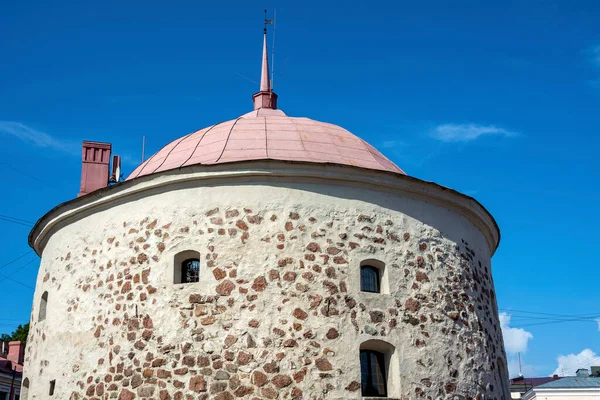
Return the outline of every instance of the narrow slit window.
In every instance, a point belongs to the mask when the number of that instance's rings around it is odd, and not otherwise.
[[[380,293],[380,272],[378,268],[368,265],[364,265],[366,266],[361,266],[360,282],[361,286],[361,291],[367,292]]]
[[[361,388],[363,396],[382,397],[387,397],[387,389],[385,365],[385,358],[384,354],[373,350],[361,350],[360,353],[361,377]]]
[[[193,258],[183,261],[181,268],[182,270],[182,283],[192,283],[199,282],[200,267],[200,263],[199,259]]]
[[[55,387],[56,380],[55,382],[55,380],[51,380],[50,382],[49,395],[52,396],[54,395]]]
[[[47,306],[48,298],[48,291],[44,292],[41,298],[40,305],[38,321],[40,322],[46,319]]]

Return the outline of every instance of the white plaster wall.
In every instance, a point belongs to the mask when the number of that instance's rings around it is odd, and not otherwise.
[[[482,233],[466,218],[449,209],[408,196],[375,191],[362,186],[322,184],[258,178],[248,183],[215,182],[209,185],[190,182],[165,191],[160,189],[92,213],[53,232],[43,251],[34,302],[24,375],[30,379],[29,398],[48,399],[49,380],[56,379],[55,398],[128,398],[129,392],[137,398],[182,398],[188,392],[202,398],[269,398],[274,389],[280,398],[347,399],[362,398],[351,383],[360,382],[359,343],[376,338],[396,347],[389,397],[436,398],[457,394],[483,398],[501,398],[501,383],[493,366],[497,358],[505,359],[495,303],[491,301],[490,250]],[[386,263],[390,294],[383,295],[359,292],[359,263],[369,257]],[[197,250],[201,256],[201,280],[198,284],[173,285],[173,256],[183,250]],[[185,374],[175,375],[186,355],[211,357],[211,367],[190,366]],[[46,321],[37,322],[38,300],[47,289],[49,296]],[[217,286],[229,280],[234,287],[230,294],[217,296]],[[215,377],[220,369],[229,373],[225,390]],[[269,381],[261,386],[255,384],[255,371],[265,372]],[[263,364],[274,361],[280,372],[266,374]],[[263,290],[252,289],[257,278],[263,276],[267,284]],[[141,328],[130,330],[126,325],[137,317]],[[240,353],[250,354],[252,361],[239,363]],[[294,309],[306,311],[306,319],[295,318]],[[143,328],[144,315],[152,319],[152,328]],[[338,315],[328,315],[324,308],[328,302]],[[340,335],[334,339],[326,338],[331,327]],[[286,272],[296,273],[294,281],[282,279]],[[306,247],[315,242],[320,249],[314,253]],[[279,279],[270,279],[271,270],[279,271]],[[381,321],[372,318],[372,311],[382,313]],[[225,346],[228,334],[238,341]],[[307,271],[315,277],[310,281],[301,277]],[[152,366],[155,359],[166,360],[164,365]],[[216,268],[228,275],[217,280]],[[227,360],[226,351],[234,352],[234,360]],[[189,298],[201,294],[200,303]],[[336,255],[345,261],[333,262]],[[418,310],[410,300],[418,300]],[[258,320],[259,327],[248,326]]]

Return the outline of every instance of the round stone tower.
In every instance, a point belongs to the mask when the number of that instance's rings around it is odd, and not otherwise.
[[[499,230],[492,216],[474,199],[437,184],[410,177],[370,145],[339,126],[303,118],[292,118],[279,111],[269,80],[266,47],[260,90],[254,97],[255,110],[236,119],[211,126],[175,140],[140,165],[123,183],[96,190],[56,207],[39,220],[29,236],[30,244],[42,258],[37,282],[26,354],[22,399],[359,399],[371,397],[397,399],[509,399],[507,370],[491,272],[491,258],[499,242]]]

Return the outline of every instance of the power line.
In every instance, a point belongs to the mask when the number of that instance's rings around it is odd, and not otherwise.
[[[552,316],[567,317],[583,317],[587,315],[589,315],[592,313],[576,315],[570,314],[559,314],[549,313],[539,312],[527,311],[511,309],[499,308],[499,310],[503,311],[507,311],[519,313],[533,314],[546,315]],[[593,313],[596,314],[598,313]]]
[[[575,369],[575,373],[577,370],[577,369],[584,368],[588,368],[585,366],[591,366],[591,365],[596,359],[600,359],[600,355],[596,355],[596,356],[588,358],[583,361],[581,361],[578,365],[571,367]]]
[[[24,283],[18,281],[7,276],[4,276],[4,280],[3,281],[7,279],[13,282],[28,288],[35,290],[35,288],[31,286]],[[1,280],[0,282],[2,282]]]
[[[4,264],[0,266],[0,270],[1,269],[9,265],[10,265],[15,262],[33,252],[33,250],[29,250],[29,251],[22,255],[16,258],[11,261]]]
[[[22,222],[26,223],[33,224],[33,222],[26,220],[25,220],[18,218],[5,215],[0,214],[0,217],[7,218]]]
[[[34,176],[20,170],[4,162],[0,162],[0,164],[5,166],[12,170],[43,184],[45,186],[57,190],[56,186],[51,185],[48,183]]]
[[[570,322],[596,322],[595,320],[585,319],[574,318],[570,319],[565,319],[550,321],[548,322],[544,322],[525,324],[514,326],[517,327],[524,327],[542,325],[553,324],[557,323]],[[600,315],[596,316],[600,318]]]
[[[580,321],[595,321],[596,318],[600,317],[600,315],[593,315],[588,317],[582,316],[581,317],[573,316],[572,318],[568,318],[546,317],[534,317],[536,316],[521,317],[520,322],[532,320],[551,320],[555,321],[572,320],[576,319]],[[511,316],[511,321],[515,318],[519,318],[519,316]]]
[[[35,290],[35,288],[29,285],[11,278],[11,277],[21,270],[35,261],[36,261],[36,258],[34,258],[22,265],[18,268],[8,275],[0,274],[0,276],[4,279],[0,279],[0,283],[4,282],[7,279],[21,285]]]
[[[33,227],[33,223],[26,222],[22,222],[13,218],[0,215],[0,220],[5,220],[3,221],[10,222],[16,224],[25,226],[29,227]]]
[[[597,322],[596,319],[600,317],[600,312],[576,315],[570,314],[560,314],[539,312],[519,310],[503,309],[498,310],[507,311],[513,313],[534,314],[532,315],[511,315],[511,319],[521,319],[520,321],[516,321],[515,327],[522,327],[542,325],[569,322]],[[522,322],[534,321],[537,320],[548,320],[545,322],[527,323],[523,324]],[[548,316],[550,317],[543,317],[538,315]]]

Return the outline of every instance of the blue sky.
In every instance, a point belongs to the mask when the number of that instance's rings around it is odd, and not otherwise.
[[[345,2],[343,8],[332,2],[294,1],[281,3],[234,0],[220,6],[193,2],[90,2],[2,2],[0,17],[0,171],[4,177],[0,214],[32,222],[60,202],[76,197],[79,187],[81,139],[112,142],[116,153],[123,156],[126,175],[140,159],[142,135],[146,135],[148,154],[186,133],[250,111],[259,76],[263,8],[277,7],[277,44],[275,58],[275,88],[280,97],[279,105],[287,114],[336,123],[369,141],[411,175],[436,182],[474,196],[492,212],[502,229],[502,243],[493,260],[493,272],[503,319],[511,373],[516,374],[517,352],[521,352],[526,375],[549,375],[561,365],[565,373],[577,366],[600,365],[600,300],[596,260],[600,171],[597,152],[600,144],[600,4],[595,1],[499,1]],[[39,259],[30,254],[0,269],[3,292],[0,333],[28,320]],[[28,252],[28,227],[0,220],[0,266]],[[549,314],[584,316],[582,321],[556,321],[567,318]]]

